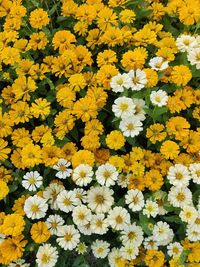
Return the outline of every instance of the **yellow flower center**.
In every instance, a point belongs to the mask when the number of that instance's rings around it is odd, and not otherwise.
[[[103,204],[105,200],[103,196],[101,195],[96,195],[95,200],[96,203],[99,204]]]
[[[31,211],[35,213],[39,211],[39,209],[38,205],[34,204],[31,206]]]
[[[70,241],[72,238],[72,234],[70,233],[66,233],[64,237],[65,241]]]
[[[50,259],[50,255],[46,254],[43,254],[41,259],[42,263],[45,263],[43,264],[47,263],[46,264],[49,263]]]

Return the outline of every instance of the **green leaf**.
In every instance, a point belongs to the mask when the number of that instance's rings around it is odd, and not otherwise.
[[[183,250],[183,251],[180,256],[180,264],[185,264],[186,262],[187,256],[189,255],[190,251],[191,250]]]
[[[139,212],[139,223],[143,230],[147,235],[151,235],[152,234],[152,230],[150,226],[154,225],[155,223],[153,219],[149,218],[141,212]]]

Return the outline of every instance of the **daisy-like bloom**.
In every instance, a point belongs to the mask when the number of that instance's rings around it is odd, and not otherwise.
[[[143,214],[147,216],[149,219],[151,215],[153,217],[155,218],[158,214],[159,210],[158,205],[155,201],[147,200],[144,207],[143,212]]]
[[[57,242],[60,246],[62,248],[65,250],[72,250],[76,247],[80,240],[80,234],[78,230],[76,229],[75,229],[74,225],[64,225],[59,227],[57,233],[58,238],[56,240]]]
[[[112,267],[119,267],[119,263],[122,258],[122,256],[120,250],[120,249],[114,247],[108,255],[109,266],[110,265]]]
[[[126,209],[122,207],[114,207],[113,209],[109,211],[107,219],[109,224],[112,228],[112,229],[117,230],[124,230],[125,226],[130,223],[130,215]]]
[[[120,252],[123,258],[129,260],[134,260],[139,253],[139,250],[137,246],[133,246],[132,242],[127,242],[124,247],[123,245],[120,250]]]
[[[197,46],[197,42],[195,38],[195,37],[188,35],[183,34],[179,36],[176,40],[176,44],[179,50],[179,51],[184,52],[186,52],[193,49],[193,48]]]
[[[187,187],[189,184],[190,178],[191,180],[190,174],[187,167],[181,164],[175,164],[174,166],[170,166],[167,176],[168,179],[170,183],[171,184],[175,186],[182,187]]]
[[[47,218],[46,223],[51,233],[51,235],[57,235],[57,233],[58,227],[63,225],[64,223],[64,222],[63,218],[59,215],[55,214],[56,215],[51,215]]]
[[[122,243],[124,246],[127,242],[131,242],[133,246],[139,247],[142,243],[143,239],[143,232],[141,227],[136,225],[134,222],[133,224],[127,225],[125,227],[121,232],[121,237]]]
[[[124,73],[125,74],[117,74],[116,76],[112,77],[110,84],[111,87],[113,92],[117,93],[119,92],[123,92],[125,88],[128,89],[130,88],[131,84],[131,80],[128,74]]]
[[[168,244],[172,241],[174,235],[172,230],[167,223],[162,221],[158,221],[154,226],[152,234],[155,241],[158,242],[159,245],[163,245],[164,246]]]
[[[163,61],[165,60],[161,57],[155,57],[151,59],[149,63],[150,67],[155,70],[158,71],[162,71],[168,68],[168,66],[169,66],[167,61]]]
[[[115,167],[112,165],[108,163],[107,163],[98,167],[97,171],[95,173],[97,182],[101,185],[105,185],[107,187],[114,185],[116,180],[118,179],[118,173]]]
[[[145,118],[145,113],[146,113],[144,109],[144,108],[148,107],[145,105],[145,101],[142,99],[138,99],[134,98],[132,99],[135,106],[135,110],[134,117],[140,121],[144,121],[146,117]]]
[[[191,175],[191,177],[194,183],[199,184],[200,184],[200,163],[192,163],[194,164],[190,164],[189,168]]]
[[[63,191],[65,189],[63,185],[62,184],[54,183],[56,182],[52,183],[47,187],[46,188],[44,192],[43,193],[43,197],[47,200],[50,205],[51,209],[58,210],[57,197],[61,191]]]
[[[120,118],[124,118],[132,116],[135,112],[135,107],[136,107],[131,98],[123,96],[124,97],[120,97],[116,99],[115,98],[114,104],[112,106],[112,110],[116,117]]]
[[[90,221],[89,223],[85,224],[87,225],[77,226],[80,232],[81,233],[85,235],[89,235],[88,236],[92,235],[91,225]]]
[[[38,266],[43,267],[54,267],[56,265],[58,257],[58,253],[57,249],[49,244],[42,244],[44,245],[40,246],[37,252],[36,257],[36,261],[38,265]]]
[[[29,267],[30,265],[30,264],[25,262],[25,260],[21,259],[17,259],[19,260],[14,261],[7,266],[10,267],[20,267],[18,266],[23,267]]]
[[[145,249],[148,250],[157,250],[159,245],[156,241],[153,236],[148,236],[150,237],[146,237],[144,240],[143,244]]]
[[[190,50],[189,51],[187,57],[189,62],[190,62],[191,65],[195,65],[197,69],[200,69],[200,48],[194,48]]]
[[[24,211],[27,217],[33,220],[34,219],[39,219],[45,217],[47,209],[48,209],[48,204],[47,204],[45,199],[36,195],[32,196],[31,196],[26,199],[24,205]]]
[[[82,254],[82,255],[86,253],[87,252],[87,248],[88,248],[84,242],[82,242],[78,244],[76,248],[76,250],[79,255]]]
[[[139,69],[135,70],[132,70],[128,72],[128,75],[131,79],[131,85],[130,83],[131,90],[135,91],[139,91],[143,88],[144,88],[147,83],[146,73],[143,71]]]
[[[70,190],[71,191],[64,190],[62,191],[61,191],[57,197],[57,199],[56,201],[59,209],[67,213],[73,210],[75,206],[76,206],[80,203],[79,202],[75,195],[74,191]]]
[[[190,241],[195,242],[200,241],[200,228],[197,228],[191,225],[188,225],[187,230],[186,228],[186,233],[187,237]]]
[[[72,215],[73,221],[76,225],[80,226],[85,225],[90,222],[92,218],[92,214],[90,209],[89,209],[84,205],[80,205],[76,207],[73,210]]]
[[[112,196],[114,192],[114,191],[110,189],[105,186],[95,186],[97,187],[92,187],[88,190],[87,195],[87,199],[88,207],[93,211],[96,213],[105,213],[109,211],[114,202],[114,198]]]
[[[69,166],[72,164],[66,160],[62,158],[61,158],[56,165],[53,165],[53,169],[57,170],[58,171],[55,176],[59,178],[60,179],[66,179],[68,176],[69,178],[72,172],[72,169],[69,169]]]
[[[108,221],[106,217],[105,219],[105,215],[101,213],[98,214],[94,215],[93,214],[91,221],[91,229],[93,233],[101,235],[105,234],[108,230]]]
[[[73,190],[75,194],[75,196],[77,199],[79,203],[78,205],[82,203],[86,203],[87,201],[87,191],[86,191],[81,188],[76,188]]]
[[[125,174],[119,174],[117,182],[118,186],[119,186],[123,188],[127,188],[129,183],[129,176]]]
[[[108,254],[110,250],[109,248],[110,244],[108,242],[101,240],[98,239],[92,243],[91,248],[93,253],[96,258],[105,258]]]
[[[39,173],[38,171],[30,171],[32,172],[28,172],[23,176],[22,185],[24,188],[30,191],[36,191],[38,187],[39,188],[43,183],[43,178]]]
[[[150,95],[150,99],[153,105],[160,107],[165,106],[167,105],[168,97],[167,93],[166,92],[162,90],[157,90],[159,91],[152,91]]]
[[[92,181],[92,177],[94,173],[92,169],[92,167],[87,164],[81,164],[78,166],[73,170],[72,179],[75,183],[76,185],[81,186],[86,186]]]
[[[179,257],[181,254],[183,250],[183,249],[182,245],[178,242],[173,242],[175,243],[170,243],[167,247],[167,252],[169,256],[174,258],[175,257]]]
[[[182,208],[185,206],[191,205],[192,203],[192,194],[190,190],[186,187],[178,187],[172,186],[168,194],[168,200],[172,206]]]
[[[191,224],[197,219],[198,215],[198,211],[192,206],[184,206],[182,210],[179,215],[182,221],[187,223]]]
[[[138,136],[141,131],[143,130],[142,126],[142,122],[137,119],[133,117],[128,117],[124,119],[120,122],[120,123],[119,127],[125,137],[133,137]]]
[[[144,204],[144,198],[142,192],[137,189],[133,189],[129,190],[125,196],[125,201],[129,208],[134,212],[139,211],[143,208]]]

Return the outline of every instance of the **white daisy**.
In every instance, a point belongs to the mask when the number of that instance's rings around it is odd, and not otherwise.
[[[189,224],[186,230],[186,233],[187,237],[189,240],[189,241],[193,242],[197,242],[200,241],[200,228],[197,228],[190,225]]]
[[[43,178],[39,173],[38,171],[30,171],[32,172],[28,172],[23,176],[22,185],[24,188],[30,191],[36,191],[38,187],[39,188],[43,183]]]
[[[57,235],[57,233],[58,227],[63,225],[64,223],[64,222],[63,218],[59,215],[55,214],[56,215],[51,215],[47,218],[46,223],[52,235]]]
[[[78,230],[76,229],[75,229],[74,225],[64,225],[59,227],[57,233],[58,238],[56,240],[60,247],[64,249],[65,250],[72,250],[76,247],[80,240],[80,234]]]
[[[79,204],[79,200],[77,199],[75,194],[74,191],[70,190],[71,191],[64,190],[62,191],[61,191],[57,197],[57,204],[59,209],[67,213],[73,210],[75,206],[77,206]]]
[[[151,216],[155,218],[158,214],[159,210],[158,205],[155,201],[148,200],[147,199],[143,210],[143,214],[146,215],[149,219],[150,217]]]
[[[192,163],[194,164],[190,164],[189,168],[193,182],[197,184],[200,184],[200,163]]]
[[[115,182],[118,178],[118,173],[116,167],[108,163],[100,165],[95,173],[97,182],[101,185],[106,185],[104,186],[108,187],[115,184]]]
[[[86,203],[87,201],[87,191],[83,190],[85,189],[80,188],[76,188],[72,191],[74,191],[76,199],[77,199],[79,203],[78,205],[82,203]]]
[[[158,250],[158,248],[159,244],[155,241],[153,236],[148,236],[150,237],[146,237],[144,240],[143,244],[145,249],[148,250]]]
[[[120,250],[121,254],[124,259],[130,260],[134,260],[137,256],[139,254],[139,250],[138,247],[134,246],[133,245],[131,242],[127,242],[126,245],[121,247]]]
[[[135,70],[132,70],[128,72],[128,76],[131,78],[131,82],[130,86],[133,91],[139,91],[143,88],[144,88],[147,83],[147,79],[145,71],[143,71],[139,69]]]
[[[187,187],[189,184],[190,178],[191,180],[190,174],[187,167],[181,164],[175,164],[174,166],[170,166],[167,176],[169,183],[175,186],[182,187]]]
[[[155,70],[158,71],[162,71],[168,68],[169,66],[167,61],[163,61],[165,60],[161,57],[155,57],[151,59],[149,63],[150,67]]]
[[[122,230],[124,229],[126,225],[130,223],[130,215],[126,209],[122,207],[115,207],[111,210],[110,210],[107,217],[109,225],[115,230]]]
[[[78,244],[76,248],[77,253],[80,255],[81,254],[82,255],[86,253],[87,252],[87,248],[88,248],[84,242],[82,242]]]
[[[175,207],[183,208],[185,206],[191,205],[192,203],[192,194],[190,190],[186,187],[178,187],[172,186],[168,194],[168,199],[171,205],[173,205]]]
[[[132,190],[128,190],[127,194],[125,196],[125,201],[126,203],[133,212],[138,211],[139,211],[143,208],[144,204],[144,198],[142,192],[137,189],[130,189]]]
[[[98,239],[92,243],[91,248],[93,253],[96,258],[105,258],[108,254],[110,250],[109,248],[110,244],[107,242],[102,240],[98,240]]]
[[[117,93],[119,92],[123,92],[125,88],[128,89],[130,88],[131,84],[131,80],[129,76],[125,73],[123,74],[117,74],[116,76],[112,77],[110,84],[111,87],[113,92]]]
[[[179,51],[184,52],[188,51],[193,48],[197,46],[197,42],[195,38],[195,37],[189,35],[181,34],[176,40],[176,44],[179,50]]]
[[[89,209],[84,205],[80,205],[76,207],[73,210],[72,215],[73,221],[76,225],[81,226],[81,225],[85,225],[89,222],[90,222],[92,218],[92,214],[90,209]]]
[[[194,48],[190,50],[189,51],[187,57],[189,62],[190,62],[191,65],[195,65],[197,69],[200,69],[200,48]]]
[[[11,267],[29,267],[30,265],[30,264],[25,262],[25,260],[21,259],[19,259],[14,261],[8,265],[6,266]]]
[[[89,222],[85,225],[81,225],[77,226],[81,234],[82,233],[84,235],[90,236],[91,234],[92,236],[91,222]]]
[[[72,164],[66,160],[62,158],[61,158],[56,165],[53,166],[53,170],[54,169],[58,171],[55,176],[59,178],[60,179],[66,179],[68,176],[69,178],[72,172],[72,169],[71,169],[68,167]]]
[[[135,111],[134,116],[137,120],[142,121],[144,121],[146,117],[145,116],[146,112],[145,112],[144,108],[148,108],[147,107],[144,100],[142,99],[138,99],[134,98],[132,99],[135,106]]]
[[[119,262],[122,258],[122,256],[120,250],[120,249],[114,247],[108,255],[108,259],[110,267],[119,267]]]
[[[129,183],[129,176],[126,174],[119,174],[117,182],[117,185],[123,188],[127,188]]]
[[[183,250],[183,249],[182,245],[178,242],[173,242],[175,243],[170,243],[167,247],[167,252],[169,256],[174,258],[175,257],[179,257],[181,254]]]
[[[26,199],[24,205],[24,211],[27,217],[31,219],[38,219],[42,218],[46,216],[46,212],[48,208],[48,204],[47,204],[45,199],[36,195],[32,196],[31,196]]]
[[[85,186],[89,184],[92,180],[92,177],[94,173],[92,169],[92,167],[87,164],[80,164],[80,165],[76,167],[73,171],[72,179],[75,183],[76,185],[81,186]]]
[[[152,91],[150,95],[150,99],[153,105],[160,107],[165,106],[167,105],[168,97],[167,93],[166,92],[162,90],[157,90],[159,91]]]
[[[55,183],[52,183],[47,187],[46,188],[43,192],[43,197],[47,200],[50,205],[51,209],[58,210],[57,199],[57,195],[58,197],[59,193],[65,189],[63,185],[59,184],[54,182]]]
[[[163,190],[159,190],[157,191],[153,194],[154,200],[158,204],[158,208],[159,210],[158,215],[164,215],[168,213],[169,212],[165,209],[164,204],[166,204],[166,196],[167,196],[166,192],[162,191]]]
[[[160,245],[166,245],[170,243],[172,241],[173,237],[173,232],[172,230],[167,223],[162,221],[158,221],[154,226],[152,234],[155,241]]]
[[[38,265],[38,266],[43,267],[54,267],[56,265],[58,257],[58,253],[57,249],[49,244],[42,244],[44,245],[40,246],[37,252],[36,257],[36,261]]]
[[[94,234],[98,234],[101,235],[105,234],[108,230],[108,221],[106,217],[105,219],[105,215],[101,213],[97,214],[92,216],[91,225],[91,229]]]
[[[128,137],[132,137],[132,138],[139,135],[139,133],[143,130],[142,126],[142,122],[133,117],[127,117],[126,119],[122,119],[122,121],[120,123],[119,127],[121,131],[122,131],[124,136]]]
[[[87,198],[88,206],[90,209],[96,213],[105,213],[109,211],[114,202],[114,198],[112,196],[114,192],[114,191],[104,186],[95,186],[97,187],[92,187],[88,190],[87,194]]]
[[[127,225],[124,228],[121,232],[121,236],[120,239],[122,240],[122,244],[124,245],[128,242],[131,242],[133,246],[139,247],[142,243],[143,239],[143,232],[141,227],[136,225],[134,222],[133,224]]]
[[[195,220],[195,221],[188,222],[190,223],[188,224],[194,228],[192,229],[198,229],[196,230],[200,231],[200,211],[198,211],[198,214],[196,219]]]
[[[198,216],[198,213],[196,209],[192,206],[184,206],[182,210],[179,215],[182,221],[187,223],[191,223],[190,224],[196,220]]]
[[[135,112],[135,104],[134,104],[132,99],[124,96],[122,97],[118,97],[120,98],[115,99],[114,104],[112,106],[112,110],[115,115],[115,117],[121,118],[125,118],[129,116],[132,116]]]

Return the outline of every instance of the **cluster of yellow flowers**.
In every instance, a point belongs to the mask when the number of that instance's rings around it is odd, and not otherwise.
[[[0,7],[0,203],[0,262],[1,266],[76,267],[109,266],[114,267],[137,266],[162,267],[200,266],[200,169],[200,90],[199,86],[200,68],[200,0],[133,0],[52,0],[0,0]]]

